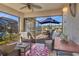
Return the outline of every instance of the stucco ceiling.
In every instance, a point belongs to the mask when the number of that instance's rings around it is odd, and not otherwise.
[[[35,3],[33,4],[38,5],[42,7],[42,9],[39,9],[33,8],[34,11],[32,12],[42,11],[51,10],[55,9],[53,10],[61,8],[65,5],[62,3]],[[19,3],[4,3],[4,5],[5,5],[16,10],[26,14],[27,13],[32,11],[27,8],[25,8],[21,10],[19,9],[24,6],[23,4]]]

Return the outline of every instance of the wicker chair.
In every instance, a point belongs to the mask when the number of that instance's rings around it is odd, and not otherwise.
[[[28,42],[28,44],[31,40],[32,43],[35,43],[35,40],[32,34],[30,33],[24,32],[19,33],[21,34],[22,42]]]

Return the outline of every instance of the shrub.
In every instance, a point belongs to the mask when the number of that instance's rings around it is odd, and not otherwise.
[[[20,36],[19,34],[10,33],[6,34],[5,36],[3,36],[1,40],[3,41],[0,41],[0,44],[5,44],[9,42],[18,40]]]

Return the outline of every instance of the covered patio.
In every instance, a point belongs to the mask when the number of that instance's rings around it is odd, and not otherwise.
[[[1,36],[0,37],[0,55],[7,56],[72,56],[79,55],[79,35],[78,37],[79,33],[78,32],[79,26],[76,25],[79,25],[78,14],[79,16],[78,12],[79,14],[78,8],[79,10],[79,4],[75,4],[71,3],[73,4],[61,3],[44,3],[46,4],[40,3],[32,3],[34,4],[30,3],[4,3],[2,4],[1,2],[0,7],[0,35],[3,35]],[[57,30],[60,34],[60,35],[55,37],[54,40],[54,44],[53,41],[52,37],[55,30]],[[74,13],[73,14],[72,9],[74,9]],[[6,24],[4,26],[3,22],[4,23]],[[3,34],[6,33],[6,35]],[[4,21],[3,20],[4,18]],[[46,21],[48,22],[45,22]],[[46,24],[43,24],[44,23]],[[52,24],[49,24],[50,23]],[[3,30],[5,31],[2,31]]]

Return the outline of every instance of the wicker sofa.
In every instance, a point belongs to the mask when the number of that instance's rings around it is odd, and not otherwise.
[[[16,44],[10,45],[5,45],[7,44],[3,45],[0,45],[0,51],[3,56],[11,55],[15,50],[17,52],[15,49]],[[16,54],[17,54],[17,53],[16,52]]]

